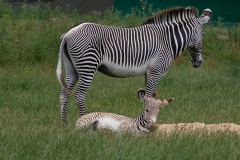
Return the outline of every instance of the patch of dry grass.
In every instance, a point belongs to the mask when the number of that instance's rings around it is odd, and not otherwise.
[[[238,125],[234,123],[228,123],[212,124],[208,124],[196,122],[194,123],[186,123],[168,124],[161,124],[157,126],[157,132],[161,134],[165,134],[182,133],[189,133],[212,134],[221,133],[232,133],[240,135],[240,125]]]

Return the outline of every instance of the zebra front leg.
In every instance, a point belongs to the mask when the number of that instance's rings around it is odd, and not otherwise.
[[[151,71],[148,71],[145,76],[146,93],[147,96],[152,97],[154,92],[156,89],[158,83],[161,77],[161,73],[160,75],[159,71],[155,70]]]

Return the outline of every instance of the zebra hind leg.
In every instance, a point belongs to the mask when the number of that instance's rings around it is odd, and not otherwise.
[[[91,124],[91,129],[95,131],[97,130],[97,127],[99,122],[97,120]]]
[[[79,80],[79,84],[75,94],[75,98],[78,106],[78,110],[80,115],[81,116],[86,114],[85,104],[85,100],[88,88],[89,88],[90,84],[86,85],[85,83],[85,86],[81,80]]]
[[[70,94],[66,92],[65,88],[62,88],[60,92],[60,99],[61,113],[61,119],[62,123],[65,123],[66,125],[67,121],[67,110],[66,105],[69,98],[69,96]]]
[[[87,126],[81,126],[83,127],[79,129],[82,129],[87,132],[91,131],[89,132],[93,131],[97,131],[98,129],[98,125],[99,121],[98,120],[94,121],[92,123],[85,125]]]
[[[62,123],[67,123],[67,107],[66,107],[70,94],[71,93],[67,93],[65,89],[63,87],[60,92],[60,97],[61,113],[61,117]],[[73,69],[75,68],[67,69],[66,67],[66,83],[69,89],[72,90],[74,87],[78,79],[78,76],[75,70]]]
[[[89,88],[91,84],[97,69],[99,65],[99,58],[100,60],[98,53],[93,49],[89,49],[85,54],[87,56],[83,57],[80,57],[82,58],[78,60],[78,65],[76,66],[78,74],[79,74],[79,82],[78,87],[75,94],[76,101],[77,103],[80,116],[84,115],[86,114],[85,103],[86,95]],[[87,58],[87,62],[86,60]]]
[[[63,87],[60,92],[60,97],[61,113],[61,117],[62,123],[67,123],[67,107],[66,107],[70,94],[71,93],[67,93],[65,89]],[[73,89],[77,81],[77,80],[68,81],[67,79],[66,83],[68,84],[68,88],[71,90]]]

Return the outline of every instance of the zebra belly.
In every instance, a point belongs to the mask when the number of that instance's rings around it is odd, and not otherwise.
[[[121,66],[117,64],[109,62],[105,61],[107,62],[103,62],[99,68],[97,69],[101,72],[106,75],[113,77],[122,78],[127,77],[131,77],[141,75],[145,75],[147,68],[147,63],[138,67],[129,67]]]
[[[107,117],[103,117],[98,119],[98,123],[97,128],[100,129],[108,129],[112,130],[117,131],[121,123],[121,121],[118,121],[112,118]]]

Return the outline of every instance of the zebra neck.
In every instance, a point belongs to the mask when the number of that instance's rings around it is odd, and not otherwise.
[[[149,128],[151,126],[151,122],[150,121],[146,119],[144,112],[142,115],[141,115],[137,118],[136,119],[136,123],[137,121],[138,125],[141,125],[137,127],[140,127],[140,126],[144,128]],[[138,128],[138,130],[142,130],[139,128]]]
[[[177,7],[178,8],[174,8],[166,10],[162,12],[156,14],[146,20],[142,25],[149,24],[156,24],[160,25],[164,24],[168,24],[177,22],[181,22],[186,21],[197,18],[198,12],[199,11],[195,8],[191,8]]]
[[[174,58],[178,57],[189,45],[190,36],[192,35],[192,30],[190,24],[186,22],[184,23],[179,23],[173,26],[169,25],[166,25],[169,27],[168,30],[170,36],[169,43],[171,47],[170,47],[173,54]],[[177,26],[179,27],[176,27]]]

